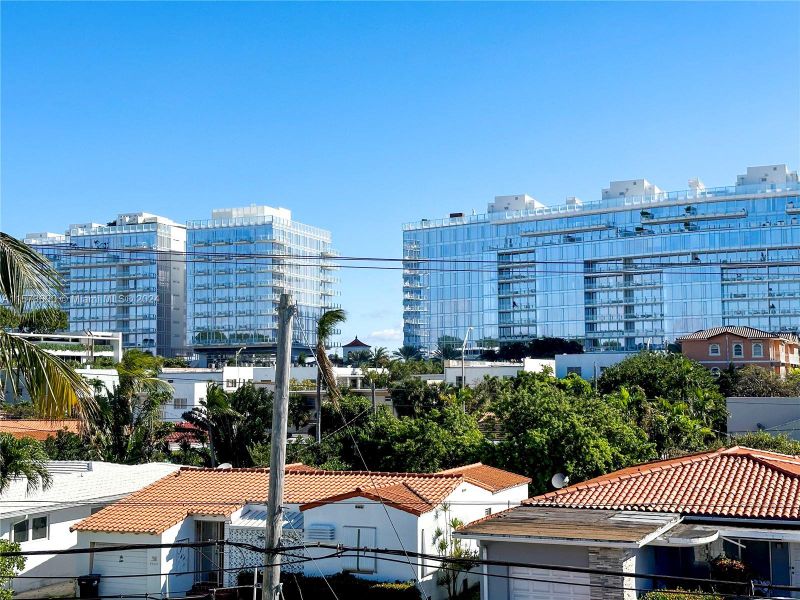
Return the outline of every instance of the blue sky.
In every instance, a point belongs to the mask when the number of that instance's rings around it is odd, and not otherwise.
[[[175,3],[3,3],[2,9],[1,228],[18,236],[30,231],[62,231],[68,223],[111,220],[117,213],[144,210],[182,221],[209,216],[212,208],[263,203],[289,207],[297,220],[331,229],[336,247],[345,255],[401,256],[401,223],[458,211],[483,210],[493,195],[526,192],[551,205],[571,195],[594,200],[609,180],[646,176],[664,189],[683,189],[689,177],[699,176],[709,185],[729,185],[747,165],[787,162],[793,170],[800,166],[800,3],[508,3],[377,4]],[[341,304],[351,313],[342,335],[394,348],[401,344],[401,277],[398,272],[341,270]]]

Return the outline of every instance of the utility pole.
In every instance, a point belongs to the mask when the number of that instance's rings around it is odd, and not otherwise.
[[[280,590],[280,554],[273,553],[281,544],[283,516],[282,506],[284,493],[284,480],[286,457],[289,385],[292,343],[292,327],[294,312],[290,294],[281,293],[278,311],[278,337],[276,375],[271,434],[271,450],[267,509],[265,566],[263,575],[262,600],[278,600]]]
[[[321,444],[322,436],[321,432],[322,422],[322,415],[321,408],[322,404],[321,393],[321,376],[319,363],[319,359],[317,357],[317,366],[316,389],[316,411],[317,415],[316,434],[316,442]]]

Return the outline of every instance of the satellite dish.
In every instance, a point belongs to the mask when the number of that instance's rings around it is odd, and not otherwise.
[[[561,473],[556,473],[551,479],[551,483],[554,488],[559,489],[563,488],[567,486],[569,482],[569,477]]]
[[[227,463],[223,463],[218,466],[217,469],[231,469],[233,464],[225,462]]]

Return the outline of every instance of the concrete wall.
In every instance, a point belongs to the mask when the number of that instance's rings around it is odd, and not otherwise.
[[[758,423],[767,429],[779,426],[790,421],[800,419],[800,397],[728,397],[727,402],[728,415],[727,428],[729,432],[735,432],[758,431]]]
[[[521,371],[532,372],[541,372],[548,367],[551,371],[555,371],[555,361],[547,359],[535,359],[527,358],[521,363],[511,363],[467,360],[464,364],[464,376],[466,380],[466,385],[473,386],[483,381],[485,377],[513,378]],[[462,373],[462,365],[460,360],[446,360],[444,366],[444,381],[455,386],[460,380]]]
[[[563,354],[555,356],[555,376],[558,378],[564,378],[569,374],[570,370],[577,370],[577,374],[585,379],[590,380],[600,375],[605,368],[612,366],[631,356],[637,354],[632,352],[592,352],[594,353],[572,354]]]

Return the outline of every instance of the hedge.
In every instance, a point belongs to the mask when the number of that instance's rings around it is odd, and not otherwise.
[[[281,573],[284,600],[301,600],[301,598],[324,598],[330,596],[329,584],[338,597],[362,600],[422,600],[419,592],[414,582],[377,582],[355,577],[349,574],[338,574],[328,577],[327,581],[320,577],[308,577]],[[241,572],[238,578],[238,585],[252,585],[252,572]],[[298,590],[298,585],[302,593],[302,597]]]
[[[648,592],[643,596],[642,600],[722,600],[721,596],[714,594],[701,591],[687,591],[680,588],[674,590],[657,590]]]

